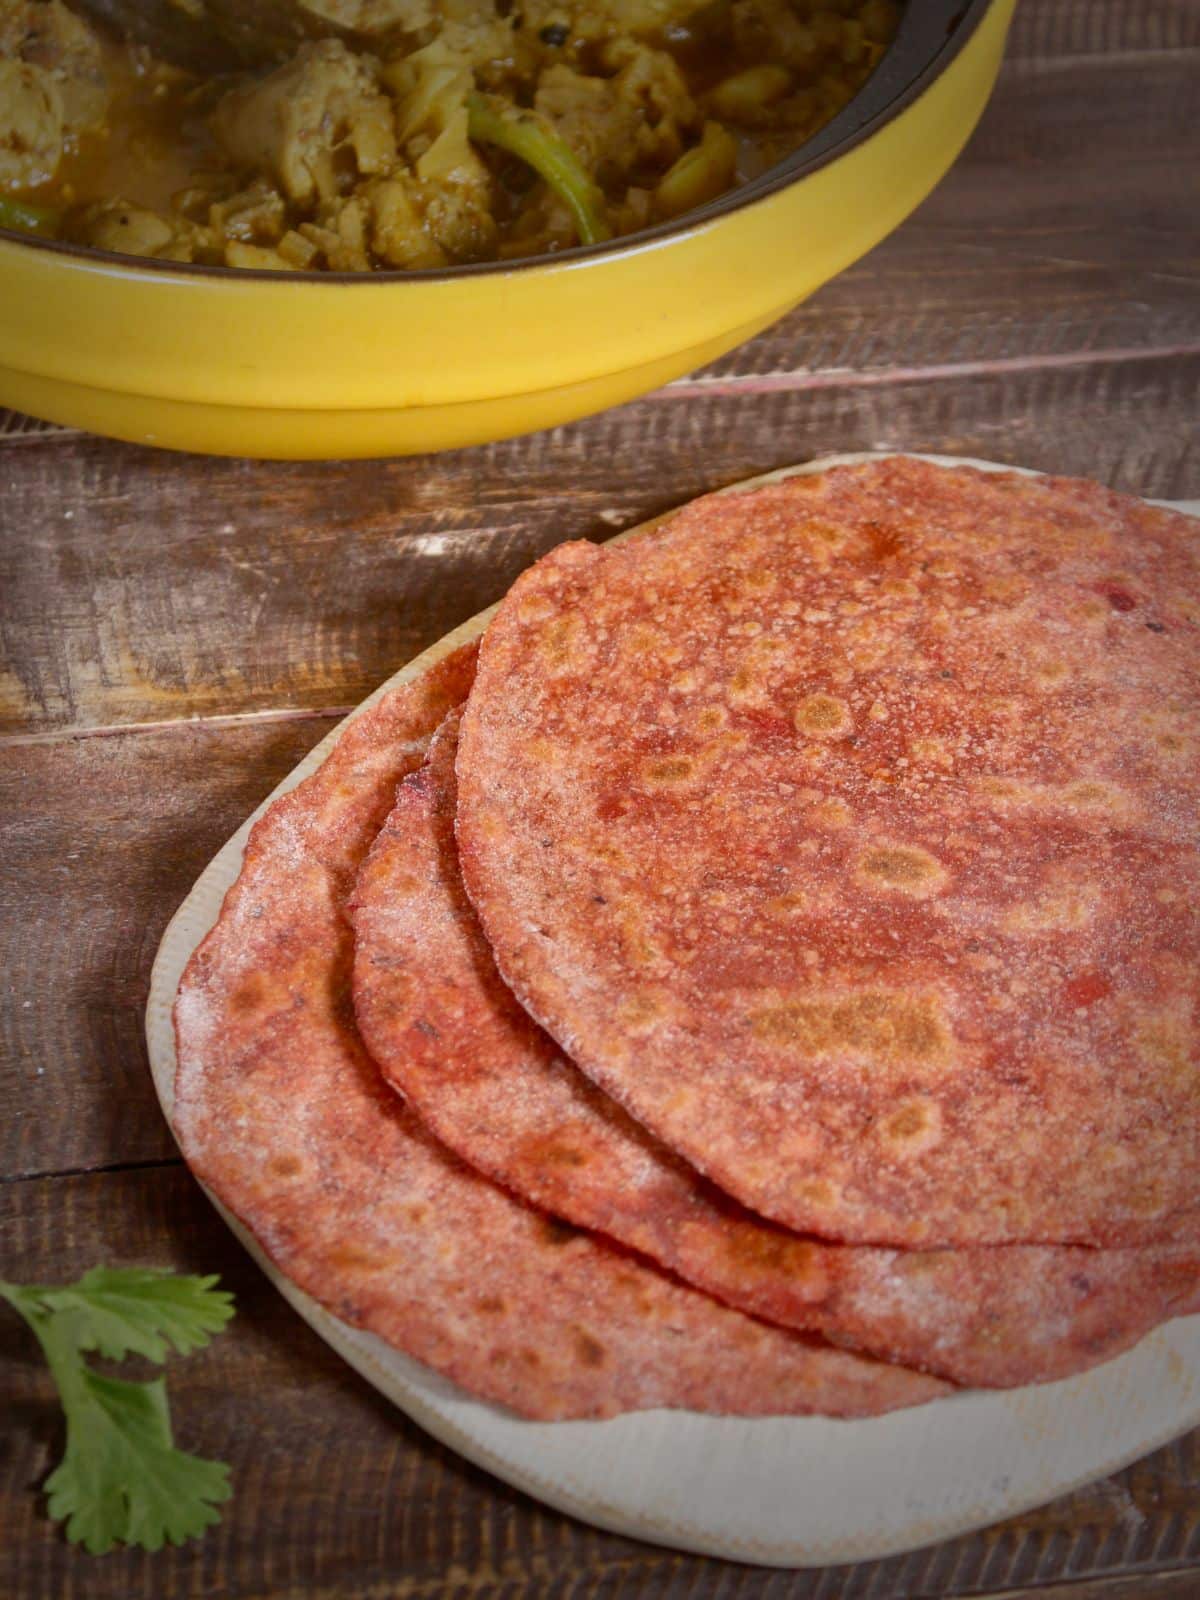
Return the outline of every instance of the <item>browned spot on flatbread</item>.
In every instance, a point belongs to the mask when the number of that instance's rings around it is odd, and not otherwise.
[[[774,920],[786,924],[808,909],[809,903],[803,893],[795,890],[770,898],[766,903],[766,913]]]
[[[565,616],[548,623],[542,631],[538,644],[538,652],[545,670],[553,675],[579,670],[589,658],[590,653],[586,646],[586,631],[579,616]]]
[[[855,876],[867,887],[923,898],[936,893],[944,886],[947,876],[945,868],[931,853],[919,847],[900,844],[878,844],[865,852],[858,860]]]
[[[660,998],[646,990],[634,990],[621,1001],[621,1013],[623,1022],[631,1032],[635,1034],[652,1027],[663,1019],[666,1014],[664,1006]]]
[[[743,586],[751,595],[760,596],[770,592],[778,586],[778,576],[774,571],[765,568],[751,570],[743,574],[742,581]]]
[[[418,893],[420,888],[419,882],[414,878],[401,875],[394,882],[392,886],[394,896],[398,899],[409,897]]]
[[[670,757],[656,758],[647,762],[643,768],[643,778],[647,784],[656,787],[670,787],[688,783],[697,775],[697,764],[691,757]]]
[[[588,1165],[589,1155],[585,1150],[555,1137],[535,1139],[528,1147],[527,1159],[535,1165],[542,1165],[554,1168],[579,1169]]]
[[[886,1065],[911,1061],[927,1064],[947,1059],[952,1041],[938,1002],[931,997],[914,997],[882,991],[866,991],[852,995],[832,997],[817,994],[802,996],[752,1012],[749,1019],[754,1035],[770,1044],[808,1056],[829,1056],[844,1053],[864,1063]]]
[[[905,1101],[882,1121],[880,1128],[880,1138],[883,1145],[894,1155],[910,1155],[927,1149],[939,1140],[941,1129],[941,1113],[937,1102],[926,1097],[915,1097]]]
[[[575,1331],[574,1346],[577,1359],[586,1367],[595,1369],[602,1368],[607,1363],[607,1353],[603,1344],[585,1329],[578,1327]]]
[[[234,1013],[243,1015],[252,1013],[265,1003],[269,994],[269,988],[266,980],[260,972],[252,972],[239,982],[230,998],[230,1007]]]
[[[1124,815],[1130,810],[1128,798],[1115,784],[1092,781],[1084,781],[1064,787],[1060,796],[1067,805],[1089,811],[1107,812],[1116,816]]]
[[[834,1186],[824,1180],[804,1180],[797,1185],[797,1195],[805,1205],[811,1207],[818,1212],[824,1211],[834,1206],[837,1199],[837,1192]]]
[[[1191,1096],[1200,1095],[1200,1062],[1197,1058],[1195,1031],[1176,1010],[1146,1017],[1137,1028],[1136,1043],[1138,1054],[1146,1069],[1173,1091]]]
[[[329,1255],[329,1264],[334,1272],[358,1275],[363,1274],[375,1274],[391,1270],[396,1264],[396,1255],[390,1252],[386,1253],[367,1250],[350,1243],[346,1243],[334,1248]]]
[[[1164,1186],[1152,1178],[1132,1184],[1127,1192],[1127,1202],[1135,1214],[1151,1217],[1159,1216],[1166,1209],[1166,1200]]]
[[[819,1281],[823,1275],[821,1247],[811,1240],[766,1227],[733,1225],[729,1228],[725,1240],[727,1253],[737,1269],[756,1274],[768,1273],[780,1276],[794,1285],[809,1279]]]
[[[846,737],[853,729],[853,717],[845,701],[826,693],[817,692],[809,695],[796,706],[793,716],[796,730],[810,737],[834,739]]]

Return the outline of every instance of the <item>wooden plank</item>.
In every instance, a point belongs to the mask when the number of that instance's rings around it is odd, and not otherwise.
[[[682,1600],[930,1600],[987,1593],[1054,1595],[1061,1583],[1075,1600],[1127,1600],[1151,1594],[1182,1600],[1181,1580],[1148,1582],[1200,1558],[1200,1435],[1192,1435],[1104,1482],[986,1532],[886,1561],[818,1572],[769,1572],[663,1551],[595,1531],[533,1504],[427,1439],[328,1352],[251,1265],[182,1170],[174,1167],[2,1185],[0,1211],[6,1274],[15,1280],[67,1281],[100,1260],[219,1272],[238,1298],[237,1320],[208,1350],[171,1366],[172,1413],[185,1447],[231,1462],[237,1492],[221,1523],[200,1542],[151,1556],[121,1552],[97,1561],[71,1549],[48,1523],[35,1489],[62,1446],[51,1387],[28,1338],[9,1321],[0,1323],[0,1404],[9,1426],[0,1467],[0,1593],[22,1600],[180,1600],[184,1596],[303,1595],[311,1600],[422,1600],[426,1597],[666,1597]],[[1099,1580],[1125,1575],[1114,1589]]]
[[[1035,1595],[1040,1600],[1195,1600],[1197,1589],[1197,1573],[1193,1567],[1183,1570],[1135,1574],[1122,1577],[1108,1577],[1080,1582],[1072,1580],[1062,1585],[1028,1587],[991,1594],[990,1600],[1031,1600]]]
[[[1041,60],[1096,55],[1124,55],[1160,50],[1177,50],[1200,45],[1200,9],[1195,0],[1140,0],[1132,5],[1126,0],[1025,0],[1018,6],[1009,41],[1008,58]]]
[[[1052,365],[1030,371],[983,362],[962,376],[869,383],[856,376],[807,384],[699,386],[677,399],[643,401],[584,423],[501,445],[429,458],[347,464],[257,464],[138,452],[85,436],[29,442],[5,458],[7,536],[0,547],[0,648],[8,663],[0,678],[0,733],[76,728],[281,708],[315,709],[353,704],[411,655],[502,594],[522,568],[560,539],[603,535],[718,485],[834,449],[907,448],[970,454],[1103,478],[1122,488],[1168,497],[1198,492],[1200,451],[1193,415],[1200,356]]]
[[[0,875],[0,958],[5,997],[0,1019],[0,1177],[171,1158],[175,1149],[154,1098],[145,1055],[143,1019],[150,967],[164,926],[208,859],[274,785],[326,731],[328,719],[264,719],[233,728],[182,726],[171,733],[91,738],[0,751],[0,813],[5,819],[5,869]]]

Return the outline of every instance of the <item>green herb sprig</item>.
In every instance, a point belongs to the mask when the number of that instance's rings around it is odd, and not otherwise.
[[[51,1518],[65,1520],[67,1537],[97,1555],[120,1543],[158,1551],[166,1540],[179,1544],[220,1520],[215,1507],[231,1495],[228,1466],[180,1451],[174,1447],[164,1377],[142,1383],[110,1377],[92,1368],[83,1356],[90,1351],[113,1361],[134,1354],[162,1364],[172,1351],[183,1356],[204,1346],[233,1316],[232,1295],[216,1289],[217,1277],[179,1276],[155,1269],[94,1267],[72,1286],[16,1285],[0,1280],[0,1294],[27,1322],[40,1344],[56,1385],[67,1423],[64,1458],[45,1482]]]
[[[62,213],[56,210],[31,204],[0,195],[0,227],[47,237],[57,237],[62,223]]]
[[[473,142],[489,144],[508,151],[534,169],[565,203],[573,216],[580,242],[588,245],[609,239],[613,233],[604,215],[603,197],[571,150],[534,111],[523,110],[512,114],[478,92],[467,97],[468,135]]]

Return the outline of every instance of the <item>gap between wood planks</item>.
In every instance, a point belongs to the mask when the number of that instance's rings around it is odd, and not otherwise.
[[[987,358],[973,361],[939,363],[921,367],[882,367],[859,370],[838,368],[747,376],[682,378],[646,397],[652,399],[673,399],[833,388],[853,389],[950,380],[1038,370],[1059,370],[1097,363],[1117,365],[1149,359],[1181,359],[1200,354],[1200,340],[1167,346],[1092,350],[1043,355]]]
[[[183,1156],[177,1155],[173,1157],[163,1157],[102,1163],[92,1166],[77,1166],[59,1169],[27,1171],[12,1174],[0,1173],[0,1187],[28,1183],[70,1179],[78,1177],[87,1178],[103,1175],[155,1169],[167,1169],[183,1166]]]
[[[51,729],[35,733],[0,734],[0,749],[17,746],[43,745],[100,738],[109,738],[131,733],[144,734],[202,728],[206,731],[256,724],[342,719],[357,707],[353,704],[321,707],[269,708],[211,715],[185,715],[177,718]]]
[[[929,383],[1043,370],[1061,370],[1096,364],[1124,365],[1136,362],[1186,358],[1200,354],[1200,340],[1165,345],[1089,349],[1057,354],[1038,354],[930,364],[926,366],[884,366],[861,369],[836,367],[739,376],[685,376],[643,396],[641,400],[666,402],[713,396],[732,397],[765,393],[885,387],[894,384]],[[0,450],[55,438],[79,436],[87,431],[34,420],[36,426],[9,433],[0,431]]]
[[[1003,67],[1016,79],[1045,75],[1062,70],[1095,70],[1100,67],[1123,66],[1140,67],[1167,62],[1174,66],[1183,61],[1200,60],[1200,45],[1163,45],[1143,48],[1133,47],[1108,51],[1082,51],[1049,56],[1036,56],[1007,53]]]

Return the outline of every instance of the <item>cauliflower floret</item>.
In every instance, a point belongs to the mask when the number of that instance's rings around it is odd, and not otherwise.
[[[271,270],[284,271],[293,270],[292,264],[275,249],[234,240],[226,245],[224,253],[224,265],[246,270]]]
[[[639,153],[643,161],[656,166],[668,164],[677,159],[683,148],[686,134],[700,126],[700,118],[678,64],[666,51],[649,48],[628,39],[612,41],[605,49],[604,60],[609,69],[618,68],[615,86],[621,98],[635,109],[639,123]]]
[[[584,75],[564,64],[555,64],[542,72],[534,101],[534,109],[545,117],[589,173],[612,172],[625,174],[638,160],[640,117],[636,106],[622,95],[615,80]]]
[[[112,252],[182,262],[212,259],[216,243],[210,231],[175,214],[165,215],[115,199],[79,209],[70,219],[70,236],[76,242]]]
[[[490,259],[495,255],[498,229],[482,192],[471,184],[453,185],[441,183],[427,186],[424,214],[427,231],[451,261],[466,262]]]
[[[33,188],[54,178],[68,140],[102,120],[109,98],[99,43],[89,28],[57,0],[0,0],[0,187]]]
[[[452,262],[489,258],[495,253],[496,225],[478,190],[469,185],[423,182],[409,173],[399,172],[360,185],[355,194],[322,208],[318,221],[300,224],[299,233],[312,245],[325,265],[336,271],[365,271],[377,264],[409,270],[440,267]]]
[[[42,70],[20,61],[0,60],[0,187],[33,188],[54,177],[62,156],[64,136],[64,118],[61,94],[52,78]]]
[[[212,129],[231,157],[248,168],[270,174],[292,201],[301,204],[332,200],[339,192],[339,174],[348,160],[359,175],[385,174],[396,161],[396,140],[390,99],[378,89],[378,67],[371,58],[353,55],[340,40],[328,40],[302,46],[294,58],[259,82],[233,90],[223,98],[212,115]]]
[[[520,7],[525,27],[533,34],[540,34],[543,29],[565,27],[571,39],[594,41],[619,35],[641,37],[659,35],[666,28],[682,25],[698,8],[698,0],[524,0]]]
[[[390,267],[413,270],[443,267],[447,261],[446,254],[426,230],[416,195],[408,178],[398,175],[390,178],[373,180],[364,191],[372,212],[371,248],[377,259]]]
[[[874,59],[879,49],[858,19],[843,17],[830,3],[806,5],[803,21],[788,0],[733,0],[731,11],[735,43],[746,57],[763,59],[810,76],[827,63],[838,69]],[[886,29],[886,12],[882,9],[872,12],[872,27],[877,31]]]
[[[616,75],[606,78],[586,76],[561,63],[543,70],[535,98],[535,109],[545,115],[585,167],[605,185],[614,188],[638,169],[666,169],[681,155],[687,132],[699,125],[699,117],[677,65],[668,54],[626,40],[614,43],[605,50],[604,62]]]
[[[237,193],[210,205],[208,212],[208,223],[225,239],[268,248],[278,242],[287,229],[286,208],[282,195],[264,180],[258,180]]]
[[[433,0],[303,0],[302,9],[317,18],[359,34],[376,35],[396,30],[414,32],[429,25],[435,17],[436,9]]]
[[[58,0],[0,0],[0,60],[25,62],[54,82],[61,96],[64,132],[69,136],[100,125],[108,105],[109,91],[100,42],[89,26]]]
[[[432,42],[446,59],[452,59],[472,69],[511,58],[523,36],[523,6],[513,5],[513,17],[501,17],[495,4],[484,4],[479,0],[438,0],[436,34]],[[522,31],[514,32],[514,21]]]

